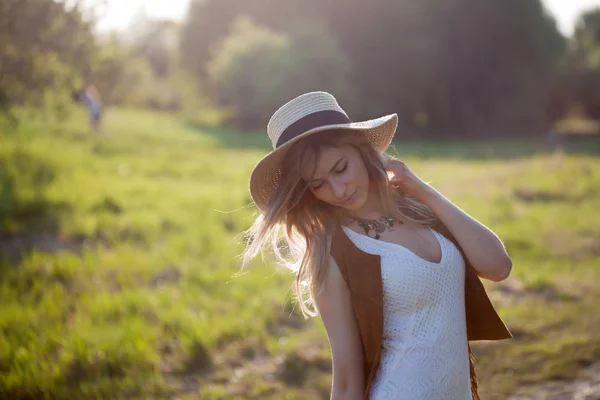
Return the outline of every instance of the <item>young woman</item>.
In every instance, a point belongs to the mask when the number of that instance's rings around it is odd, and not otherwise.
[[[311,92],[291,100],[274,113],[266,128],[275,148],[255,166],[250,179],[250,189],[253,200],[262,212],[248,231],[248,244],[244,256],[244,266],[268,243],[282,262],[296,274],[295,291],[304,315],[321,315],[329,339],[333,368],[332,399],[429,399],[450,400],[479,399],[469,340],[497,340],[512,337],[487,297],[479,277],[495,281],[506,279],[513,264],[502,243],[495,234],[452,203],[431,186],[420,179],[403,163],[384,154],[394,135],[397,125],[397,114],[362,122],[351,122],[333,96],[324,92]]]

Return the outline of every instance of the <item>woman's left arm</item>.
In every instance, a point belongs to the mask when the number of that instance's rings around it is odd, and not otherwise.
[[[508,277],[512,268],[512,261],[504,246],[496,234],[454,204],[434,188],[417,177],[403,162],[394,159],[386,166],[394,175],[390,182],[399,186],[402,190],[425,203],[447,227],[460,245],[468,259],[481,277],[494,281],[501,281]]]
[[[447,227],[460,245],[468,259],[481,277],[497,282],[506,279],[510,274],[512,267],[512,261],[504,246],[496,234],[450,201],[434,188],[428,185],[427,191],[421,199],[438,217]]]

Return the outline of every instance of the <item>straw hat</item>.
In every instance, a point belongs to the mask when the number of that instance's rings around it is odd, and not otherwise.
[[[397,114],[387,115],[379,118],[361,122],[352,122],[345,112],[338,104],[335,98],[329,93],[318,91],[301,95],[286,103],[273,114],[267,126],[267,133],[272,142],[274,149],[257,163],[252,172],[250,180],[250,190],[253,201],[263,211],[267,210],[271,195],[279,184],[281,177],[281,162],[292,145],[304,137],[320,132],[324,134],[334,129],[345,129],[363,132],[377,151],[384,152],[391,142],[397,128],[398,118]]]

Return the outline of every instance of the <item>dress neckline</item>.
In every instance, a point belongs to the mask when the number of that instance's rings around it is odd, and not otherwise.
[[[442,240],[440,240],[440,234],[430,227],[428,228],[433,234],[440,247],[441,256],[439,261],[437,262],[427,260],[419,256],[411,250],[400,244],[392,242],[376,239],[361,233],[357,232],[350,228],[342,225],[343,232],[350,236],[354,235],[354,237],[375,243],[377,243],[384,247],[387,247],[394,250],[399,250],[415,257],[420,261],[429,265],[436,266],[442,266],[447,258],[446,249]]]

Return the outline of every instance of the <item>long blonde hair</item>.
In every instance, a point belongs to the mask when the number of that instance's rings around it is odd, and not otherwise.
[[[282,165],[281,183],[271,196],[268,209],[265,213],[258,216],[251,227],[244,233],[247,246],[242,256],[242,269],[256,256],[269,246],[278,261],[296,275],[293,290],[304,317],[318,315],[318,311],[314,306],[314,294],[322,290],[325,281],[331,245],[331,237],[337,227],[342,221],[343,214],[341,209],[319,200],[314,196],[301,176],[301,167],[307,160],[311,160],[315,166],[324,147],[334,147],[351,146],[359,152],[368,173],[370,188],[375,188],[385,214],[399,219],[412,221],[425,225],[433,225],[436,217],[427,206],[416,199],[396,190],[390,184],[384,164],[387,155],[377,152],[363,133],[349,130],[337,130],[314,134],[295,143],[287,153]]]

